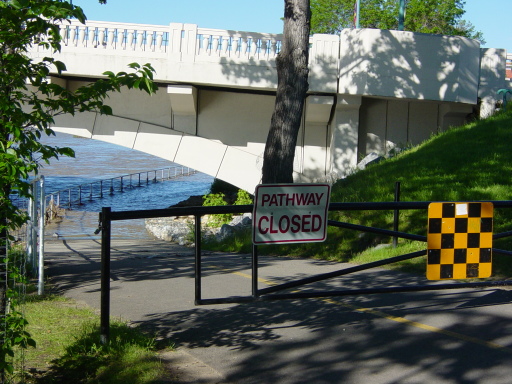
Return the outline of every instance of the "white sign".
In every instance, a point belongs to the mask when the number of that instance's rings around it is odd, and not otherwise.
[[[320,242],[326,240],[327,217],[330,195],[330,186],[326,184],[266,184],[256,186],[253,219],[253,244]]]

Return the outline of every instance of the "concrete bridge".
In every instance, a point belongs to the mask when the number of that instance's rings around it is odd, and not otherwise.
[[[86,26],[74,21],[61,27],[64,44],[60,54],[35,50],[30,53],[34,58],[52,55],[67,64],[67,71],[60,77],[52,76],[50,80],[72,89],[101,77],[104,71],[126,71],[129,63],[151,63],[156,70],[155,81],[160,85],[157,95],[149,96],[137,91],[126,91],[112,95],[108,103],[114,109],[114,116],[86,113],[58,118],[55,130],[122,145],[182,164],[219,178],[252,192],[260,180],[263,151],[273,109],[277,84],[275,60],[281,44],[282,35],[206,29],[189,24],[172,23],[168,26],[130,24],[88,21]],[[497,49],[481,49],[479,42],[465,38],[371,29],[343,30],[340,35],[315,35],[311,37],[309,90],[295,157],[295,179],[302,182],[331,180],[350,172],[361,158],[372,151],[384,155],[397,146],[419,143],[434,133],[462,123],[475,114],[486,116],[493,112],[498,89],[509,87],[505,79],[506,51]]]

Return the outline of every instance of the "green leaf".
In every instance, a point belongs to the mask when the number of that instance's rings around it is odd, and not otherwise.
[[[113,111],[111,107],[107,105],[102,105],[100,108],[100,113],[103,114],[108,115],[112,115],[113,113]]]
[[[54,64],[60,76],[61,72],[66,71],[66,65],[62,62],[60,61],[56,61],[52,64]]]

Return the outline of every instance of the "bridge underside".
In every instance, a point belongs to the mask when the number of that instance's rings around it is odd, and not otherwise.
[[[262,156],[276,96],[270,92],[257,92],[179,85],[162,85],[156,95],[150,96],[134,90],[111,95],[108,104],[114,109],[114,116],[85,113],[57,118],[55,126],[56,131],[104,141],[134,149],[190,167],[233,184],[252,193],[261,178]],[[295,178],[297,182],[330,181],[351,172],[360,159],[371,152],[384,155],[394,148],[423,141],[433,133],[464,122],[473,107],[469,104],[339,95],[312,96],[307,98],[302,127],[299,134],[294,164]],[[71,89],[83,85],[86,81],[68,80],[66,86]]]

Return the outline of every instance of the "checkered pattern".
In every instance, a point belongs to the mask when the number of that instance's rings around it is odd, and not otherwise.
[[[493,203],[453,203],[430,203],[428,213],[427,256],[427,279],[432,280],[479,278],[491,277],[492,268],[492,242],[493,220]]]

